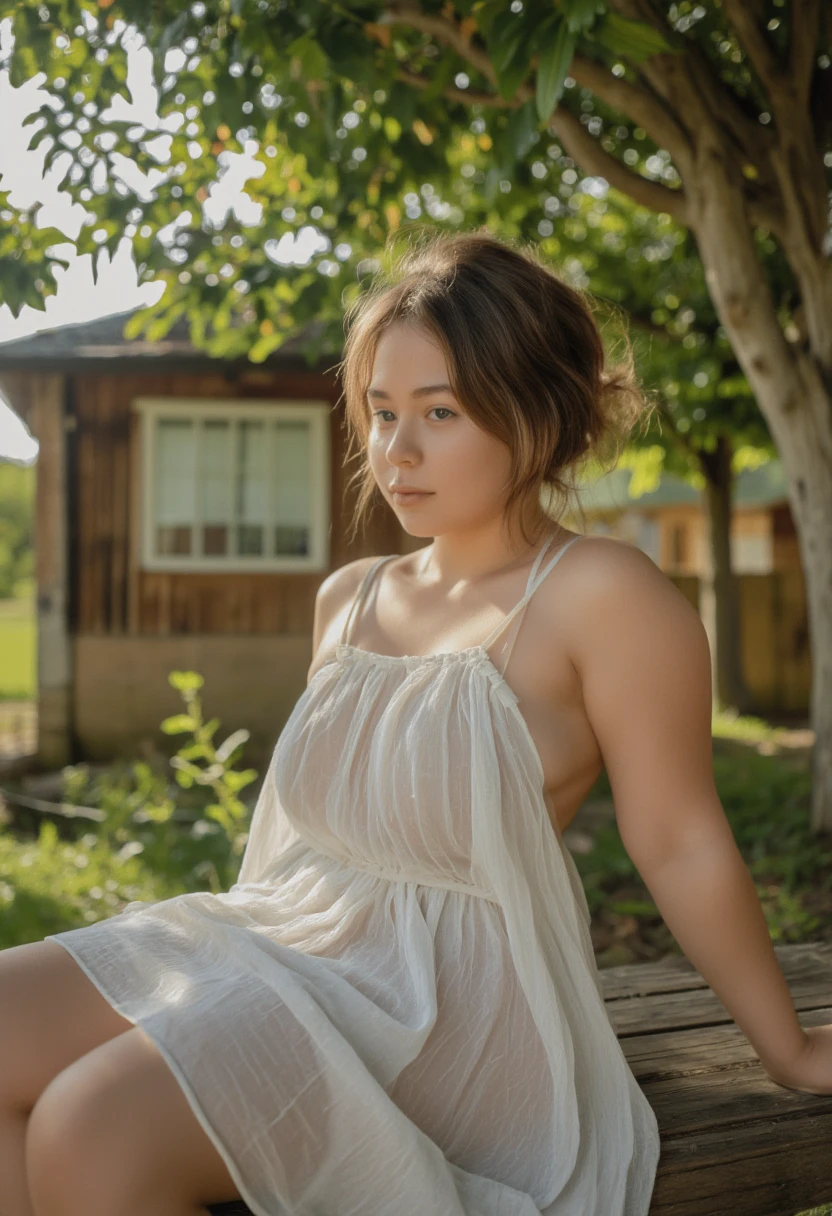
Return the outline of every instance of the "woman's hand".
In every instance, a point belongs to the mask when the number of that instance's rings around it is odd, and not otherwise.
[[[803,1050],[800,1056],[786,1067],[770,1068],[764,1064],[764,1068],[770,1079],[785,1087],[806,1093],[822,1095],[832,1094],[832,1023],[820,1026],[804,1028],[805,1041]]]

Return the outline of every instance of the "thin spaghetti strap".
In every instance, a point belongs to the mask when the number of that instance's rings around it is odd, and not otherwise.
[[[544,557],[554,539],[555,533],[550,533],[536,555],[528,577],[524,595],[528,595]],[[522,612],[517,612],[508,637],[503,640],[503,649],[505,653],[505,657],[502,661],[501,671],[503,674],[508,664],[513,647],[523,616]]]
[[[583,538],[578,534],[565,543],[554,555],[538,575],[533,566],[527,585],[527,590],[523,597],[507,615],[498,624],[481,644],[486,651],[510,621],[525,608],[534,593],[567,550],[576,541]],[[503,674],[516,637],[516,630],[509,649],[509,654],[503,665]],[[538,556],[542,558],[543,553],[548,546],[548,541],[545,547]]]
[[[397,555],[393,554],[378,558],[367,570],[364,575],[349,610],[341,633],[340,644],[348,644],[353,624],[357,618],[363,605],[366,593],[378,568],[384,563]]]
[[[503,641],[503,653],[497,665],[500,672],[504,675],[512,654],[514,646],[524,615],[524,611],[517,611],[507,637]],[[528,596],[544,556],[555,534],[551,534],[539,552],[531,569],[524,594]]]

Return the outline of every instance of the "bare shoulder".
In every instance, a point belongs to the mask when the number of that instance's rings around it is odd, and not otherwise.
[[[600,643],[642,642],[658,645],[661,640],[682,646],[707,637],[699,613],[669,577],[637,546],[618,538],[588,535],[583,537],[564,558],[564,568],[569,562],[569,595],[558,595],[568,619],[570,637],[580,658],[590,661]]]
[[[322,581],[317,590],[314,609],[313,636],[313,663],[311,673],[318,665],[318,653],[323,641],[335,624],[339,622],[339,628],[333,631],[339,633],[346,615],[366,573],[379,557],[371,556],[356,559],[336,568]]]
[[[319,586],[316,595],[316,602],[323,608],[332,606],[336,607],[357,590],[367,570],[378,560],[378,556],[359,558],[344,564],[331,571]]]
[[[629,543],[605,537],[589,537],[565,557],[571,567],[563,619],[570,656],[577,671],[585,713],[599,746],[611,784],[619,829],[626,848],[643,875],[650,872],[684,840],[694,839],[722,816],[713,778],[711,657],[707,633],[697,610],[645,553]]]
[[[610,536],[588,534],[581,536],[580,542],[574,545],[568,555],[564,554],[564,566],[568,559],[571,568],[570,585],[574,578],[587,590],[607,591],[611,580],[616,586],[621,578],[632,590],[664,587],[675,592],[684,599],[672,581],[643,550],[628,541]]]

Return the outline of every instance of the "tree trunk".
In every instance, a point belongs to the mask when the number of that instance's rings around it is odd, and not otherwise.
[[[812,352],[787,341],[777,317],[744,211],[742,196],[731,184],[731,171],[714,143],[705,148],[689,184],[690,217],[716,310],[770,428],[784,466],[806,581],[813,670],[811,718],[815,734],[811,820],[813,830],[832,832],[832,396],[820,366]]]
[[[753,699],[745,681],[742,666],[739,584],[733,572],[730,540],[731,534],[733,478],[731,468],[733,447],[728,436],[720,435],[714,452],[703,452],[699,459],[706,479],[705,500],[708,529],[708,558],[706,570],[701,586],[700,609],[710,641],[712,658],[712,682],[714,701],[719,708],[729,707],[740,713],[747,713],[753,708]]]

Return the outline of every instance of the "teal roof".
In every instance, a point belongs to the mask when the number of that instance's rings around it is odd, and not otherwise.
[[[630,469],[618,468],[592,483],[586,483],[580,490],[580,501],[585,511],[633,510],[690,504],[696,505],[702,502],[702,491],[672,473],[662,473],[657,488],[636,498],[629,498],[628,489],[632,473]],[[768,506],[788,501],[782,461],[774,459],[754,469],[745,469],[736,477],[734,491],[734,505],[746,508]]]

